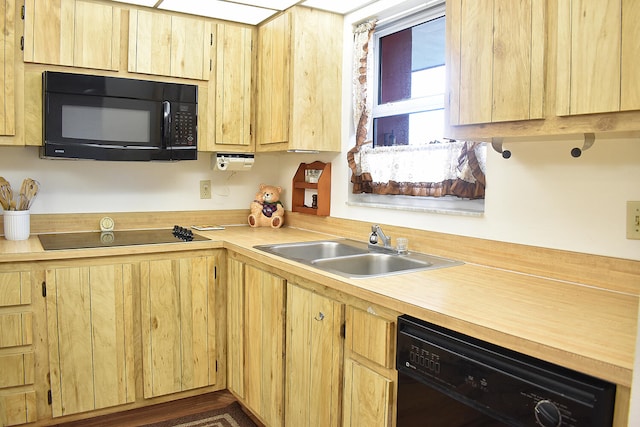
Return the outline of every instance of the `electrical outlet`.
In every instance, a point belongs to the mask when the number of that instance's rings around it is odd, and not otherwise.
[[[200,199],[211,199],[211,180],[201,180],[200,183]]]
[[[640,201],[627,201],[627,239],[640,239]]]

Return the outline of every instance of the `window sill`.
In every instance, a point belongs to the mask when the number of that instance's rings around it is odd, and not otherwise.
[[[446,196],[438,198],[389,195],[357,194],[350,194],[346,205],[364,207],[390,209],[406,211],[424,212],[442,214],[480,217],[484,215],[484,199],[477,200],[461,199],[454,196]]]

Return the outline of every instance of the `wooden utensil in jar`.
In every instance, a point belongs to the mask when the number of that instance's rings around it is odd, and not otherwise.
[[[23,182],[21,187],[19,201],[18,206],[18,210],[29,210],[33,202],[33,200],[37,194],[39,190],[39,183],[31,178],[26,178]]]
[[[0,176],[0,203],[4,210],[11,210],[11,204],[13,197],[13,195],[10,184],[7,180]]]

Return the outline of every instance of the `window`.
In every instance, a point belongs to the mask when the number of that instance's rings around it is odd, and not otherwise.
[[[444,47],[445,39],[445,16],[440,16],[403,29],[408,24],[392,26],[376,32],[373,42],[377,48],[376,60],[378,73],[374,73],[374,85],[377,89],[374,94],[373,111],[373,147],[400,145],[420,145],[442,139],[444,128],[445,56]]]
[[[354,58],[354,123],[356,130],[356,147],[349,152],[348,159],[352,172],[353,193],[348,200],[350,204],[432,211],[462,211],[466,213],[481,213],[484,208],[484,164],[486,153],[485,144],[462,141],[449,141],[444,136],[446,78],[445,67],[445,7],[443,3],[419,13],[393,21],[361,24],[355,31]],[[361,36],[366,30],[368,38]]]

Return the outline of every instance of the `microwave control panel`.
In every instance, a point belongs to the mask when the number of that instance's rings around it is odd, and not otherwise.
[[[195,146],[197,142],[196,138],[197,130],[197,118],[195,109],[195,105],[189,104],[180,104],[174,112],[172,120],[172,132],[171,145],[176,146]]]

